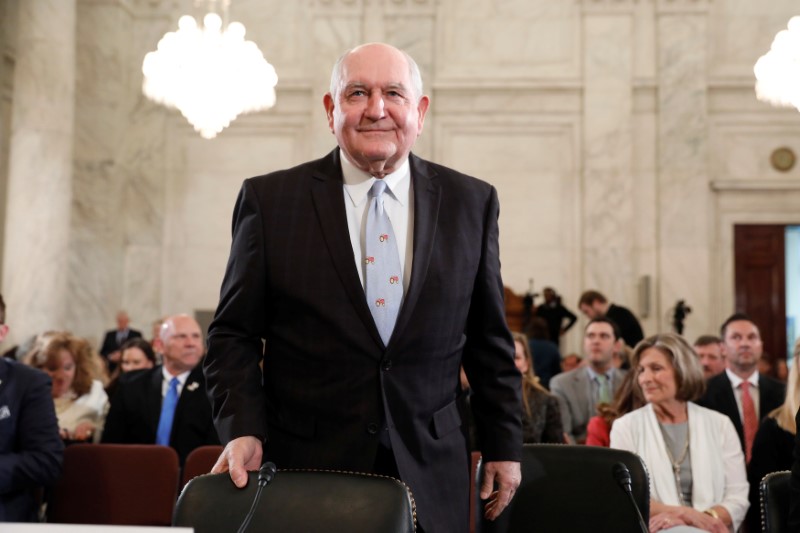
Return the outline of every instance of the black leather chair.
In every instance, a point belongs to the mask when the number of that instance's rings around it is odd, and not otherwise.
[[[410,491],[405,484],[394,478],[360,473],[310,470],[279,470],[272,481],[264,489],[247,531],[293,533],[341,532],[368,533],[414,533],[416,524],[416,508]],[[173,526],[193,527],[196,533],[215,533],[238,530],[251,507],[256,491],[258,474],[251,471],[248,485],[243,489],[236,489],[227,473],[203,475],[190,480],[179,497],[173,518]]]
[[[632,493],[646,525],[649,519],[649,480],[645,465],[638,455],[626,451],[599,447],[551,444],[526,444],[523,449],[522,482],[509,506],[495,522],[483,519],[484,503],[478,498],[483,477],[483,464],[478,465],[475,495],[476,533],[550,532],[593,533],[600,531],[613,531],[617,533],[641,533],[642,529],[630,498],[615,479],[614,465],[619,462],[624,463],[630,471],[632,482]]]
[[[786,533],[790,531],[788,523],[790,500],[790,493],[789,489],[791,474],[790,470],[766,474],[759,484],[762,528],[764,533]]]

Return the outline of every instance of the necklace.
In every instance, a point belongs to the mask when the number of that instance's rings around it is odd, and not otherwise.
[[[689,451],[689,425],[687,419],[686,428],[686,437],[684,446],[682,451],[677,459],[674,458],[672,454],[669,446],[666,441],[667,439],[662,425],[658,424],[662,433],[662,437],[664,441],[666,452],[672,468],[676,486],[679,501],[682,506],[687,506],[682,494],[680,476],[681,468],[681,464],[685,461]]]

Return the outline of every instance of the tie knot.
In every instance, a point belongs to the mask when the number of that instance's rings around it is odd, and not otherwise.
[[[170,388],[177,389],[178,383],[179,385],[179,380],[177,377],[173,377],[170,381],[169,384]]]
[[[371,188],[370,192],[370,196],[378,198],[385,192],[387,185],[383,179],[376,179]]]

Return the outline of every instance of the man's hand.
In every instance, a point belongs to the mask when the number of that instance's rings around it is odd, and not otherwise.
[[[500,515],[510,502],[521,481],[521,468],[519,462],[507,461],[493,461],[485,463],[484,472],[484,477],[480,492],[480,498],[488,501],[485,506],[485,518],[493,521]],[[499,490],[493,491],[495,483]]]
[[[247,471],[257,471],[261,465],[263,451],[261,442],[256,437],[250,436],[235,438],[227,444],[211,471],[214,474],[226,472],[230,472],[230,476],[235,485],[239,488],[245,487],[248,481]]]

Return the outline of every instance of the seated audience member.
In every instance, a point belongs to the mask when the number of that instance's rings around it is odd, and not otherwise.
[[[549,383],[553,376],[558,375],[561,371],[561,358],[558,346],[548,339],[547,325],[543,318],[535,316],[530,321],[527,328],[527,334],[529,349],[533,358],[534,373],[539,379],[539,383],[546,388],[549,388]]]
[[[591,319],[603,316],[610,318],[617,326],[624,343],[631,347],[635,347],[638,342],[643,339],[644,335],[639,321],[629,309],[609,302],[603,294],[594,290],[584,291],[579,300],[579,308],[584,315]]]
[[[638,388],[634,386],[636,372],[627,372],[611,404],[602,403],[597,406],[597,415],[591,418],[587,426],[586,445],[609,447],[610,443],[610,431],[614,421],[619,417],[643,406],[645,402]]]
[[[107,370],[109,374],[113,373],[119,363],[121,353],[120,348],[122,344],[129,339],[142,337],[141,331],[129,328],[130,320],[128,314],[124,311],[119,311],[116,316],[117,328],[106,332],[103,341],[100,352],[107,366]]]
[[[738,436],[729,417],[693,403],[704,391],[705,381],[697,356],[687,342],[679,335],[668,333],[649,337],[636,347],[631,363],[637,375],[636,384],[648,404],[616,420],[611,430],[611,447],[631,451],[641,456],[649,471],[651,484],[650,531],[706,531],[724,533],[738,530],[748,508],[748,488],[744,458]]]
[[[59,436],[58,426],[51,394],[51,380],[45,373],[6,358],[0,358],[0,522],[36,522],[38,515],[38,493],[41,488],[53,483],[60,475],[64,445]],[[0,343],[5,338],[8,328],[5,323],[5,304],[0,294]]]
[[[160,340],[163,345],[163,364],[150,369],[125,373],[120,377],[107,419],[103,442],[112,443],[145,444],[153,443],[173,447],[177,452],[182,464],[193,449],[208,444],[220,444],[213,423],[210,404],[206,392],[205,380],[200,363],[205,351],[200,327],[194,319],[186,315],[178,315],[165,319],[160,335]]]
[[[703,335],[698,337],[694,344],[694,349],[698,356],[702,367],[705,379],[707,380],[725,371],[726,363],[723,347],[722,339],[713,335]]]
[[[38,337],[31,351],[25,358],[25,362],[31,366],[45,371],[52,378],[52,396],[55,406],[61,437],[66,441],[86,442],[90,441],[99,442],[108,408],[108,398],[103,385],[103,363],[86,340],[65,332],[47,332]]]
[[[571,353],[561,358],[561,372],[568,372],[577,368],[583,364],[581,356],[576,353]]]
[[[125,342],[120,349],[121,356],[119,365],[112,375],[106,390],[108,397],[112,399],[120,374],[136,370],[153,368],[156,364],[156,356],[151,343],[141,338],[134,338]]]
[[[563,427],[559,410],[558,400],[548,392],[539,382],[534,372],[533,361],[528,345],[528,340],[526,336],[520,333],[513,333],[515,345],[515,364],[522,375],[523,403],[522,425],[523,427],[523,443],[564,443]]]
[[[588,420],[596,413],[596,406],[601,403],[610,403],[626,372],[612,367],[613,353],[621,347],[621,341],[617,327],[609,318],[602,316],[589,321],[584,333],[584,348],[587,364],[571,371],[557,375],[551,381],[551,391],[559,400],[564,430],[568,436],[569,442],[581,444],[585,443]]]
[[[751,460],[748,466],[748,476],[750,483],[750,500],[751,506],[760,506],[759,491],[759,484],[762,478],[768,473],[792,469],[794,442],[797,434],[796,415],[800,407],[800,357],[800,338],[794,345],[794,363],[789,373],[786,392],[786,397],[782,405],[768,413],[766,417],[762,420],[753,443]],[[759,521],[753,521],[752,527],[759,526]]]

